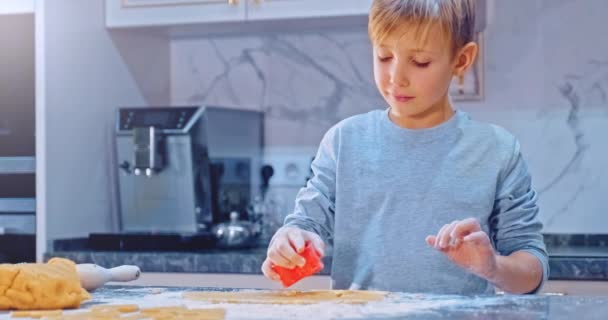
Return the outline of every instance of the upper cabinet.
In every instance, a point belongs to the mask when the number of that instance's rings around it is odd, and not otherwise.
[[[219,22],[227,22],[244,21],[246,17],[246,5],[245,0],[106,0],[106,27],[127,27],[160,26],[181,25],[198,23]]]
[[[367,15],[373,0],[249,0],[248,7],[248,20],[259,20],[300,18],[328,17],[337,16]]]
[[[257,21],[302,18],[337,17],[359,15],[366,15],[373,0],[106,0],[106,25],[111,28],[116,27],[171,26],[216,22],[232,22]]]
[[[35,0],[0,0],[0,15],[5,14],[15,14],[34,13],[35,9]]]

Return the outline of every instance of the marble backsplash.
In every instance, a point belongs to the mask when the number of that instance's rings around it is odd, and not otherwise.
[[[583,3],[573,0],[513,0],[494,2],[485,36],[485,54],[483,58],[485,95],[483,101],[459,102],[457,107],[471,114],[473,118],[498,124],[513,132],[520,140],[533,177],[535,187],[540,194],[541,216],[547,233],[608,233],[608,202],[602,200],[608,192],[608,151],[605,140],[608,135],[608,47],[605,16],[608,11],[608,1],[590,0]],[[270,150],[298,150],[303,157],[310,158],[326,129],[335,123],[349,116],[386,106],[373,83],[371,49],[365,27],[346,26],[323,30],[303,30],[299,32],[277,32],[196,38],[175,39],[171,46],[172,104],[207,104],[264,111],[266,115],[266,144]],[[280,201],[279,213],[290,211],[301,180],[294,185],[275,185],[271,191]]]

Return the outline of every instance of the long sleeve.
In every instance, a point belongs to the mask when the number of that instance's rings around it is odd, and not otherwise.
[[[537,257],[542,264],[543,272],[543,281],[535,291],[539,290],[547,279],[549,274],[548,257],[541,232],[542,224],[538,217],[539,208],[536,203],[538,196],[531,186],[531,177],[528,171],[527,166],[521,155],[519,142],[514,141],[512,156],[500,177],[493,212],[489,220],[491,239],[497,251],[502,255],[508,255],[517,251],[526,251]]]
[[[317,153],[311,165],[312,175],[306,186],[301,189],[298,194],[295,201],[295,208],[292,214],[288,215],[285,220],[285,226],[295,226],[305,230],[313,232],[319,235],[326,243],[331,244],[333,240],[335,205],[336,183],[336,169],[338,152],[339,131],[335,126],[326,133],[321,142]]]

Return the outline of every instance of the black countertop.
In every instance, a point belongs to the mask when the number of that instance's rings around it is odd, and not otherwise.
[[[266,248],[252,248],[239,250],[210,250],[202,252],[124,252],[92,251],[85,250],[79,251],[56,251],[46,255],[47,259],[51,257],[61,257],[68,258],[78,263],[94,263],[105,267],[109,267],[126,264],[137,265],[145,272],[209,273],[261,274],[260,268],[266,256]],[[321,274],[328,274],[331,267],[331,258],[325,256],[324,260],[325,268]]]
[[[56,240],[55,251],[46,254],[46,258],[55,257],[63,257],[71,259],[79,263],[94,263],[107,267],[128,264],[138,265],[144,272],[208,273],[261,274],[260,267],[266,256],[266,248],[262,247],[238,250],[225,250],[209,249],[196,252],[158,252],[148,251],[144,252],[122,251],[94,251],[86,249],[86,239]],[[608,235],[544,235],[550,258],[550,280],[608,280]],[[329,275],[331,268],[331,257],[324,257],[325,268],[320,274]]]
[[[515,320],[542,319],[583,319],[588,320],[605,319],[608,312],[608,297],[546,296],[464,296],[391,293],[382,301],[374,302],[363,305],[349,305],[326,302],[307,306],[287,305],[225,304],[214,305],[203,301],[186,300],[182,296],[185,291],[231,291],[235,289],[159,287],[137,287],[107,286],[93,292],[91,300],[84,303],[80,309],[86,309],[98,304],[137,304],[141,308],[167,306],[182,306],[190,308],[224,308],[226,312],[226,319],[304,319],[309,320],[312,316],[315,320],[334,319],[449,319],[511,319]],[[0,318],[8,318],[8,313],[0,313]],[[82,312],[82,310],[65,312],[70,313]]]

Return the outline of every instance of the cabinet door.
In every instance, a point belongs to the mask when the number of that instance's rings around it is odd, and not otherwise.
[[[248,20],[267,20],[274,19],[305,18],[328,17],[334,16],[338,17],[342,16],[367,15],[372,2],[372,0],[248,0]]]
[[[0,263],[35,262],[36,194],[35,121],[35,16],[31,12],[26,14],[0,14],[0,42],[3,46],[0,55],[0,124]],[[28,11],[15,8],[14,12],[26,13]],[[8,8],[0,5],[1,9]],[[3,6],[11,2],[7,1]]]
[[[245,21],[245,0],[106,0],[106,27],[113,27],[165,26],[214,22],[224,22]]]
[[[7,14],[16,14],[33,13],[34,11],[35,0],[2,0],[0,3],[0,15]]]
[[[20,232],[32,230],[34,226],[26,226],[26,222],[32,220],[28,215],[33,215],[35,211],[35,59],[34,36],[34,14],[24,14],[12,15],[0,15],[0,41],[3,45],[0,55],[0,118],[0,217],[0,228],[16,229]],[[10,221],[21,220],[25,221],[9,225],[5,224],[4,215],[16,215],[21,215],[22,220],[16,217]]]

